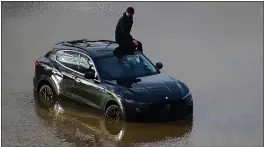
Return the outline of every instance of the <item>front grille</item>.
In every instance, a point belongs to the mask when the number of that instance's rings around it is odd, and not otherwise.
[[[166,120],[164,121],[171,120],[176,120],[184,118],[190,114],[192,114],[192,105],[188,105],[185,100],[181,99],[178,99],[178,100],[162,102],[158,103],[149,104],[149,106],[147,110],[140,113],[135,113],[131,115],[132,117],[133,118],[137,120],[148,120],[155,121]],[[168,103],[170,106],[169,108],[165,106],[167,106]]]
[[[166,102],[151,104],[150,107],[151,111],[157,113],[172,112],[181,111],[185,108],[184,107],[185,104],[183,100],[177,100],[173,101]]]

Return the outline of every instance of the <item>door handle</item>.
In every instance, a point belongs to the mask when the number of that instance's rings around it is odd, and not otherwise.
[[[102,92],[106,92],[107,91],[103,88],[96,87],[98,88],[95,89]]]
[[[82,81],[78,78],[77,78],[74,80],[78,83]]]
[[[74,76],[74,80],[78,83],[82,81],[76,76]]]

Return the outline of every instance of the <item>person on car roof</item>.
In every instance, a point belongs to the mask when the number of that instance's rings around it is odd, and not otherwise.
[[[136,40],[132,37],[130,33],[133,23],[134,8],[130,7],[128,7],[126,11],[127,12],[124,12],[122,17],[118,20],[118,22],[116,26],[115,35],[115,39],[119,46],[114,52],[114,53],[118,54],[123,54],[127,55],[128,54],[132,54],[137,50],[143,52],[142,45],[142,43]]]

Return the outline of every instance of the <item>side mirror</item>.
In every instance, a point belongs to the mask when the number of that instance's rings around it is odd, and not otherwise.
[[[161,62],[157,62],[156,65],[157,69],[159,70],[163,68],[163,64]]]
[[[84,77],[87,79],[94,79],[95,77],[95,73],[93,72],[89,72],[85,73]]]

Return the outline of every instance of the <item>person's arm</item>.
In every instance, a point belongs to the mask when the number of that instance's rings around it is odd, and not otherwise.
[[[132,42],[133,38],[130,34],[131,28],[129,28],[128,22],[124,21],[126,20],[121,20],[120,25],[120,27],[122,31],[125,36],[125,37],[127,40],[131,40]]]

